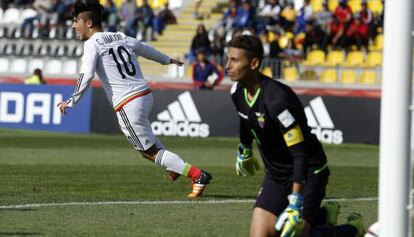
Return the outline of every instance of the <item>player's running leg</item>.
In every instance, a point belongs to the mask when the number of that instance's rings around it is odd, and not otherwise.
[[[144,158],[148,159],[165,168],[173,180],[177,178],[181,175],[189,177],[192,181],[192,191],[188,196],[192,198],[201,196],[205,187],[213,177],[210,174],[186,162],[176,154],[164,148],[160,141],[154,136],[148,116],[151,110],[153,101],[152,94],[149,94],[135,99],[123,106],[117,113],[119,123],[123,132],[132,146],[141,153]]]
[[[159,149],[155,144],[152,147],[145,151],[140,151],[143,156],[148,159],[154,161],[158,165],[164,167],[170,173],[173,180],[179,177],[177,175],[182,175],[188,177],[192,180],[192,192],[187,196],[191,198],[195,198],[201,196],[206,186],[211,181],[212,177],[209,173],[198,168],[186,162],[180,157],[176,154],[170,151],[163,148]]]

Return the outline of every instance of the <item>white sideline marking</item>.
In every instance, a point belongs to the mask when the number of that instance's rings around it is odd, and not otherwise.
[[[44,203],[32,204],[10,205],[4,205],[0,206],[0,209],[11,209],[43,207],[69,206],[75,206],[98,205],[158,205],[181,204],[218,204],[241,203],[253,203],[256,199],[226,199],[224,200],[216,200],[194,201],[172,201],[174,200],[166,201],[113,201],[91,202],[78,202],[56,203]],[[324,201],[352,202],[365,201],[377,201],[379,198],[354,198],[350,199],[344,198],[340,198],[336,199],[325,199]]]

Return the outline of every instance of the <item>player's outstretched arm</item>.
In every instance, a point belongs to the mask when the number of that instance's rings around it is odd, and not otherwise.
[[[61,101],[63,102],[59,102],[57,106],[57,108],[58,106],[62,114],[66,114],[66,109],[69,107],[66,101]]]
[[[170,58],[170,64],[174,64],[178,66],[183,66],[184,64],[184,63],[176,59]]]

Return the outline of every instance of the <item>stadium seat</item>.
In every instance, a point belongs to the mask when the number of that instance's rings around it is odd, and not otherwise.
[[[367,56],[365,64],[366,67],[372,67],[381,66],[382,64],[382,53],[379,51],[372,51],[368,53]]]
[[[381,0],[369,0],[368,2],[367,0],[368,7],[373,13],[377,15],[381,14],[381,13],[383,10],[383,5]]]
[[[302,50],[306,35],[305,33],[301,32],[302,33],[298,33],[294,38],[294,43],[297,49],[298,49]]]
[[[3,55],[7,55],[9,56],[16,55],[17,47],[15,43],[6,43],[1,50],[0,54]]]
[[[328,0],[328,7],[331,12],[334,12],[337,6],[339,5],[339,1],[337,0]]]
[[[39,44],[35,50],[34,49],[34,54],[37,56],[49,56],[51,52],[51,46],[47,44]]]
[[[20,23],[19,16],[20,18],[20,13],[19,9],[12,7],[14,8],[10,8],[6,9],[3,15],[3,19],[2,23],[5,24],[16,24]]]
[[[40,37],[40,32],[38,31],[40,31],[38,27],[35,27],[31,33],[30,37],[34,39],[39,39]],[[34,22],[35,25],[39,23]]]
[[[357,77],[356,70],[352,69],[346,69],[341,72],[340,82],[343,84],[355,84],[357,79]]]
[[[287,48],[292,38],[293,40],[294,36],[291,32],[288,32],[286,33],[280,37],[278,41],[281,48],[283,49]]]
[[[362,0],[349,0],[348,3],[348,4],[352,10],[353,13],[356,13],[361,11],[361,4]]]
[[[326,58],[325,66],[337,66],[342,63],[343,63],[345,55],[343,51],[341,50],[331,50],[333,51],[329,51]]]
[[[49,31],[48,38],[51,39],[56,39],[57,37],[57,32],[58,34],[57,29],[57,27],[55,26],[52,27],[51,26]]]
[[[337,81],[337,71],[334,69],[329,68],[327,69],[322,70],[320,77],[320,81],[324,83],[336,83]]]
[[[27,71],[27,59],[25,58],[15,58],[11,60],[9,71],[12,73],[21,74],[25,74]]]
[[[52,45],[51,48],[50,56],[55,57],[64,57],[68,56],[68,47],[67,45],[62,43],[57,43],[59,44]]]
[[[315,66],[323,64],[325,60],[325,55],[324,51],[320,50],[311,50],[308,54],[306,59],[303,63],[304,66]]]
[[[263,74],[271,78],[273,78],[273,75],[271,67],[267,66],[269,67],[264,67],[262,70],[262,74]]]
[[[356,51],[352,51],[347,54],[345,62],[342,64],[340,65],[348,67],[362,66],[364,63],[364,55],[362,51],[358,50]]]
[[[23,43],[18,51],[18,55],[21,56],[32,56],[33,54],[33,44],[30,43],[32,42],[25,42],[27,43]]]
[[[29,60],[28,65],[28,72],[30,73],[34,71],[34,70],[38,68],[38,69],[42,69],[44,68],[44,64],[45,64],[43,59],[41,58],[33,58]]]
[[[22,10],[21,14],[20,14],[18,22],[20,23],[18,24],[22,24],[24,20],[28,18],[35,17],[38,13],[34,9],[30,8],[25,8],[27,9]]]
[[[69,40],[74,39],[76,35],[73,29],[69,28],[66,32],[65,36],[67,40]]]
[[[63,64],[62,72],[61,73],[65,75],[76,75],[78,72],[77,68],[78,66],[77,60],[73,59],[69,60],[65,60]]]
[[[295,81],[299,79],[298,71],[296,67],[296,66],[292,65],[294,66],[285,66],[283,69],[283,79],[287,81]]]
[[[0,26],[0,39],[3,38],[5,38],[7,33],[7,31],[6,27],[5,27],[1,25]]]
[[[368,85],[372,85],[377,83],[376,77],[376,73],[375,70],[364,70],[361,74],[360,79],[360,83],[363,84]]]
[[[80,44],[76,44],[72,49],[70,53],[69,51],[70,55],[70,56],[75,57],[79,57],[83,55],[83,46]]]
[[[8,57],[0,57],[0,73],[5,73],[9,72],[9,63],[10,61]]]
[[[61,74],[62,68],[62,61],[58,59],[50,59],[48,60],[47,61],[44,69],[44,73],[47,74]]]
[[[323,9],[322,7],[322,3],[325,1],[321,0],[311,0],[310,4],[312,8],[313,13],[317,13],[321,11]]]
[[[382,50],[384,47],[384,35],[382,34],[380,34],[376,36],[375,39],[374,43],[376,51],[377,50]]]
[[[3,20],[3,12],[4,14],[3,8],[0,8],[0,26],[2,24]]]
[[[312,81],[316,81],[318,80],[318,76],[315,70],[311,69],[305,69],[301,74],[300,78],[301,80]]]

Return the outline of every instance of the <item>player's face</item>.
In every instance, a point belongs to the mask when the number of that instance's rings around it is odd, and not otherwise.
[[[78,16],[73,18],[72,28],[76,31],[81,41],[84,41],[88,39],[88,31],[89,31],[87,23],[84,19],[79,17],[79,14]]]
[[[232,81],[243,81],[249,78],[249,76],[253,72],[251,67],[252,61],[246,54],[245,50],[243,49],[238,48],[230,47],[227,54],[226,71],[229,77]]]

